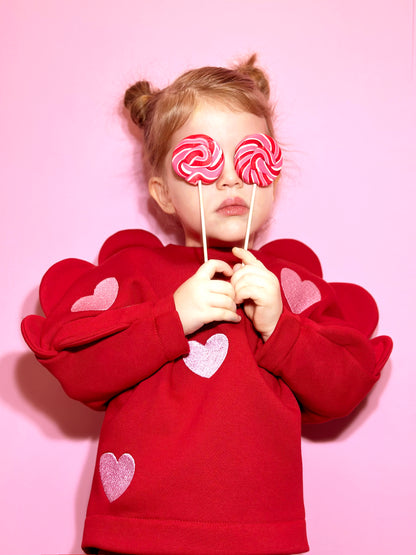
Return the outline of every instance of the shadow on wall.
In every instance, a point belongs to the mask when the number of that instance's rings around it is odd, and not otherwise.
[[[78,402],[71,399],[65,393],[57,380],[39,363],[29,349],[23,354],[12,353],[5,356],[0,362],[2,370],[0,379],[4,382],[0,388],[0,395],[6,402],[38,424],[47,436],[55,438],[64,435],[70,438],[98,438],[100,428],[103,418],[103,413],[96,412]],[[23,304],[22,311],[22,318],[29,314],[43,315],[38,299],[38,291],[36,287],[28,296]]]
[[[36,423],[46,437],[53,439],[89,440],[83,469],[79,477],[75,500],[73,509],[75,514],[75,531],[74,544],[71,553],[81,553],[81,541],[86,510],[96,456],[96,442],[99,436],[104,413],[94,411],[77,401],[70,399],[63,390],[58,381],[37,361],[32,353],[28,349],[26,353],[16,352],[8,353],[0,359],[0,398],[4,403],[23,415],[29,420]],[[37,300],[38,294],[37,288],[27,298],[22,307],[22,317],[32,313],[42,315],[41,309]]]
[[[2,399],[33,422],[35,422],[47,437],[54,439],[68,438],[74,440],[81,440],[90,439],[88,446],[83,469],[78,479],[73,510],[74,514],[75,529],[72,549],[69,553],[81,553],[81,542],[83,531],[84,521],[96,456],[96,442],[98,438],[103,418],[105,412],[96,412],[77,401],[71,400],[62,389],[58,381],[44,368],[36,360],[31,353],[23,354],[12,353],[0,359],[0,395]]]
[[[78,402],[71,399],[65,393],[57,380],[44,368],[36,360],[32,354],[28,353],[11,360],[6,364],[14,367],[15,382],[17,387],[16,398],[20,399],[18,408],[29,416],[31,420],[37,422],[46,434],[51,437],[61,437],[63,433],[67,438],[89,438],[94,439],[98,438],[99,432],[103,417],[103,413],[96,412]]]

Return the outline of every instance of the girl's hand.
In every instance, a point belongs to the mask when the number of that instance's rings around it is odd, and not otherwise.
[[[242,318],[236,312],[237,308],[235,300],[234,289],[230,282],[212,279],[216,273],[222,273],[228,277],[232,276],[233,270],[226,262],[212,259],[203,264],[194,275],[182,284],[174,293],[174,302],[184,330],[185,335],[189,335],[210,322],[219,321],[239,322]]]
[[[273,332],[281,315],[283,308],[279,282],[276,276],[271,272],[250,252],[241,248],[235,247],[232,254],[241,259],[243,264],[236,264],[233,269],[233,275],[231,279],[231,283],[234,288],[235,294],[235,302],[238,304],[244,302],[244,310],[246,315],[252,322],[255,328],[261,335],[265,342]]]

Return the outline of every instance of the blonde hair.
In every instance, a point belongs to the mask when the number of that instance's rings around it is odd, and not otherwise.
[[[166,155],[169,149],[172,135],[185,123],[201,100],[210,100],[222,103],[233,110],[241,110],[265,118],[269,134],[273,136],[273,110],[269,101],[270,89],[268,79],[264,72],[256,66],[256,55],[254,54],[246,61],[231,69],[220,67],[204,67],[186,72],[165,88],[160,90],[154,90],[148,81],[139,81],[126,90],[124,98],[124,105],[129,110],[131,119],[144,133],[144,144],[149,163],[153,170],[160,173]]]

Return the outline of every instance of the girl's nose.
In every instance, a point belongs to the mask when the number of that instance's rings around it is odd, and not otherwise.
[[[217,181],[216,185],[218,189],[222,189],[226,187],[236,187],[241,188],[244,184],[242,180],[239,177],[235,169],[233,157],[229,158],[225,157],[224,169],[221,175]]]

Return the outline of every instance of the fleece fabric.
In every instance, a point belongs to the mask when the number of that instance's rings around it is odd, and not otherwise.
[[[198,269],[202,262],[202,249],[171,245],[163,246],[155,236],[141,230],[127,230],[110,237],[101,249],[98,266],[73,258],[57,263],[45,274],[40,287],[40,297],[45,316],[26,316],[22,325],[24,337],[40,362],[58,379],[69,396],[97,410],[106,409],[85,523],[83,549],[88,554],[100,549],[129,554],[292,554],[308,551],[302,487],[301,421],[320,422],[349,414],[370,391],[393,347],[389,337],[369,338],[377,324],[378,314],[374,299],[358,285],[324,282],[318,258],[308,247],[294,240],[277,240],[253,252],[279,279],[285,308],[272,336],[264,343],[241,308],[242,321],[238,324],[217,322],[203,327],[191,336],[185,336],[173,300],[173,292]],[[228,250],[209,249],[209,257],[224,260],[232,265],[237,261]]]

